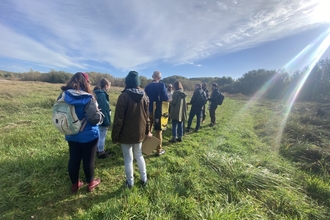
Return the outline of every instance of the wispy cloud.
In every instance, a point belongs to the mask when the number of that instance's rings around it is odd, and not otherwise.
[[[158,62],[166,62],[174,65],[198,62],[215,54],[225,53],[252,47],[266,41],[284,37],[326,21],[324,17],[318,15],[320,11],[320,4],[324,1],[314,0],[285,0],[279,1],[257,0],[208,0],[173,0],[161,1],[141,0],[137,1],[131,0],[114,1],[60,0],[30,0],[23,2],[19,0],[1,0],[0,5],[0,56],[32,62],[48,67],[74,67],[82,69],[89,67],[89,61],[107,63],[118,69],[125,70],[142,68]]]

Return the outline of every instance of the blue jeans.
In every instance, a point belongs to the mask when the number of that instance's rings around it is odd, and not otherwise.
[[[178,120],[173,120],[172,118],[172,138],[175,139],[178,137],[178,138],[182,138],[183,134],[183,124],[182,120],[180,123]]]
[[[199,109],[191,108],[189,116],[187,129],[190,129],[192,122],[193,119],[196,114],[197,120],[197,121],[196,125],[195,130],[198,130],[200,128],[201,114],[201,109]]]
[[[141,143],[131,144],[121,144],[124,160],[126,178],[128,185],[133,186],[134,184],[134,179],[133,172],[134,174],[133,163],[133,159],[136,158],[134,159],[136,159],[140,174],[140,177],[143,182],[146,182],[147,180],[146,166],[144,158],[142,154],[142,141]],[[134,156],[134,158],[133,158],[133,154]]]
[[[102,152],[104,151],[105,141],[108,129],[108,127],[102,126],[98,126],[99,130],[99,137],[98,148],[98,152]]]

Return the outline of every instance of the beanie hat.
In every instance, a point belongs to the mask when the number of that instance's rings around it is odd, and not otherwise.
[[[125,81],[126,87],[130,88],[134,88],[140,86],[141,82],[140,81],[139,75],[138,77],[138,72],[134,71],[130,71],[125,79]]]

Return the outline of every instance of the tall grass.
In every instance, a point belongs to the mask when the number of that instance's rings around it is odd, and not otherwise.
[[[240,111],[244,106],[245,100],[227,97],[223,105],[217,109],[217,126],[208,128],[209,116],[198,133],[188,132],[184,137],[182,143],[171,144],[167,141],[171,138],[170,126],[164,133],[163,145],[167,153],[161,157],[145,156],[149,182],[145,189],[140,185],[137,167],[135,171],[136,185],[130,190],[123,185],[125,179],[122,154],[119,146],[111,143],[110,134],[106,141],[106,149],[114,151],[114,156],[104,160],[96,160],[95,176],[102,179],[101,184],[91,193],[87,193],[85,188],[78,191],[77,195],[70,195],[69,190],[71,185],[67,174],[68,148],[63,136],[55,129],[51,122],[51,107],[59,93],[60,86],[46,83],[1,81],[0,104],[0,168],[0,187],[2,191],[0,199],[0,219],[7,219],[329,219],[330,192],[328,172],[313,173],[300,167],[282,151],[273,148],[274,136],[280,116],[277,112],[276,102],[263,102],[256,106],[252,106],[244,112]],[[112,110],[120,92],[120,88],[112,88],[110,95]],[[282,143],[294,145],[291,136],[286,136]]]

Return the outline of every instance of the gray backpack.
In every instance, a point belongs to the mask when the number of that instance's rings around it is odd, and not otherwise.
[[[66,135],[73,135],[83,130],[87,122],[88,121],[84,118],[80,121],[75,111],[75,107],[65,102],[65,92],[63,92],[61,98],[54,103],[53,108],[53,112],[52,119],[53,123],[58,130],[62,133]]]

